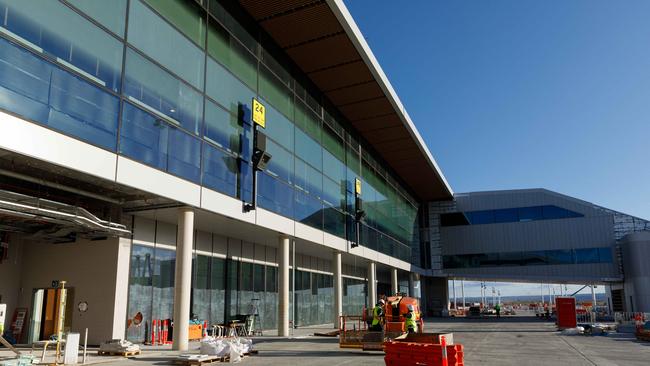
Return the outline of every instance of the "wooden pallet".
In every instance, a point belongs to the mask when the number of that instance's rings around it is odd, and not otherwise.
[[[135,356],[140,354],[142,352],[139,350],[135,351],[122,352],[110,351],[98,351],[98,355],[101,356],[115,356],[130,357]]]
[[[175,364],[185,366],[197,366],[221,362],[225,363],[230,361],[230,356],[210,356],[203,359],[192,360],[178,359],[174,361]],[[252,350],[251,352],[242,354],[242,358],[245,357],[258,354],[258,350]]]

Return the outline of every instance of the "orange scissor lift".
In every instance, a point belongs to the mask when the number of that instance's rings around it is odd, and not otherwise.
[[[345,315],[339,317],[339,344],[340,348],[354,348],[366,350],[373,350],[382,351],[384,342],[397,338],[405,334],[406,330],[404,324],[404,314],[408,313],[408,306],[412,304],[418,325],[418,333],[422,333],[424,325],[421,316],[419,305],[417,299],[401,295],[387,297],[384,307],[384,311],[385,317],[382,331],[371,331],[368,327],[368,321],[371,317],[364,306],[362,315]]]

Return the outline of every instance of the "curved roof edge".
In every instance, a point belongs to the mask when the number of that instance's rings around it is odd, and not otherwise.
[[[404,107],[379,63],[369,46],[349,11],[342,0],[325,0],[343,27],[346,33],[350,39],[393,106],[410,134],[417,144],[422,154],[424,154],[431,168],[435,170],[436,175],[449,194],[449,198],[453,197],[454,192],[445,177],[442,171],[435,160]]]

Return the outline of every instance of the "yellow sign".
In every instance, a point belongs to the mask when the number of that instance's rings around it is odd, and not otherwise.
[[[263,128],[265,128],[265,106],[258,101],[254,98],[253,99],[253,122],[257,124]]]
[[[355,178],[355,193],[359,195],[361,195],[361,180],[357,178]]]

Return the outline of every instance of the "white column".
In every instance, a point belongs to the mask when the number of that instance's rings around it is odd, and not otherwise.
[[[282,235],[279,239],[278,261],[279,266],[278,271],[279,286],[278,301],[278,336],[289,337],[289,292],[290,288],[289,283],[289,251],[290,241],[288,236]]]
[[[376,263],[371,261],[368,265],[368,287],[367,285],[368,291],[368,309],[374,307],[377,302],[376,276]]]
[[[190,308],[192,261],[193,238],[194,232],[194,213],[192,208],[187,207],[179,208],[178,217],[178,223],[176,253],[175,272],[174,307],[174,316],[173,339],[172,350],[188,351],[188,338],[190,314]]]
[[[398,276],[398,272],[397,268],[392,268],[391,271],[391,288],[392,294],[389,295],[396,295],[399,291]]]
[[[125,319],[132,317],[136,314],[127,314],[127,301],[128,295],[129,273],[131,246],[131,238],[116,238],[117,250],[117,266],[115,276],[115,295],[113,313],[112,339],[125,339],[126,335],[126,328]]]
[[[338,328],[339,324],[339,318],[342,314],[343,300],[343,292],[342,269],[342,261],[341,263],[342,256],[341,252],[335,251],[333,254],[332,264],[333,270],[334,299],[333,316],[333,320],[334,328]]]

